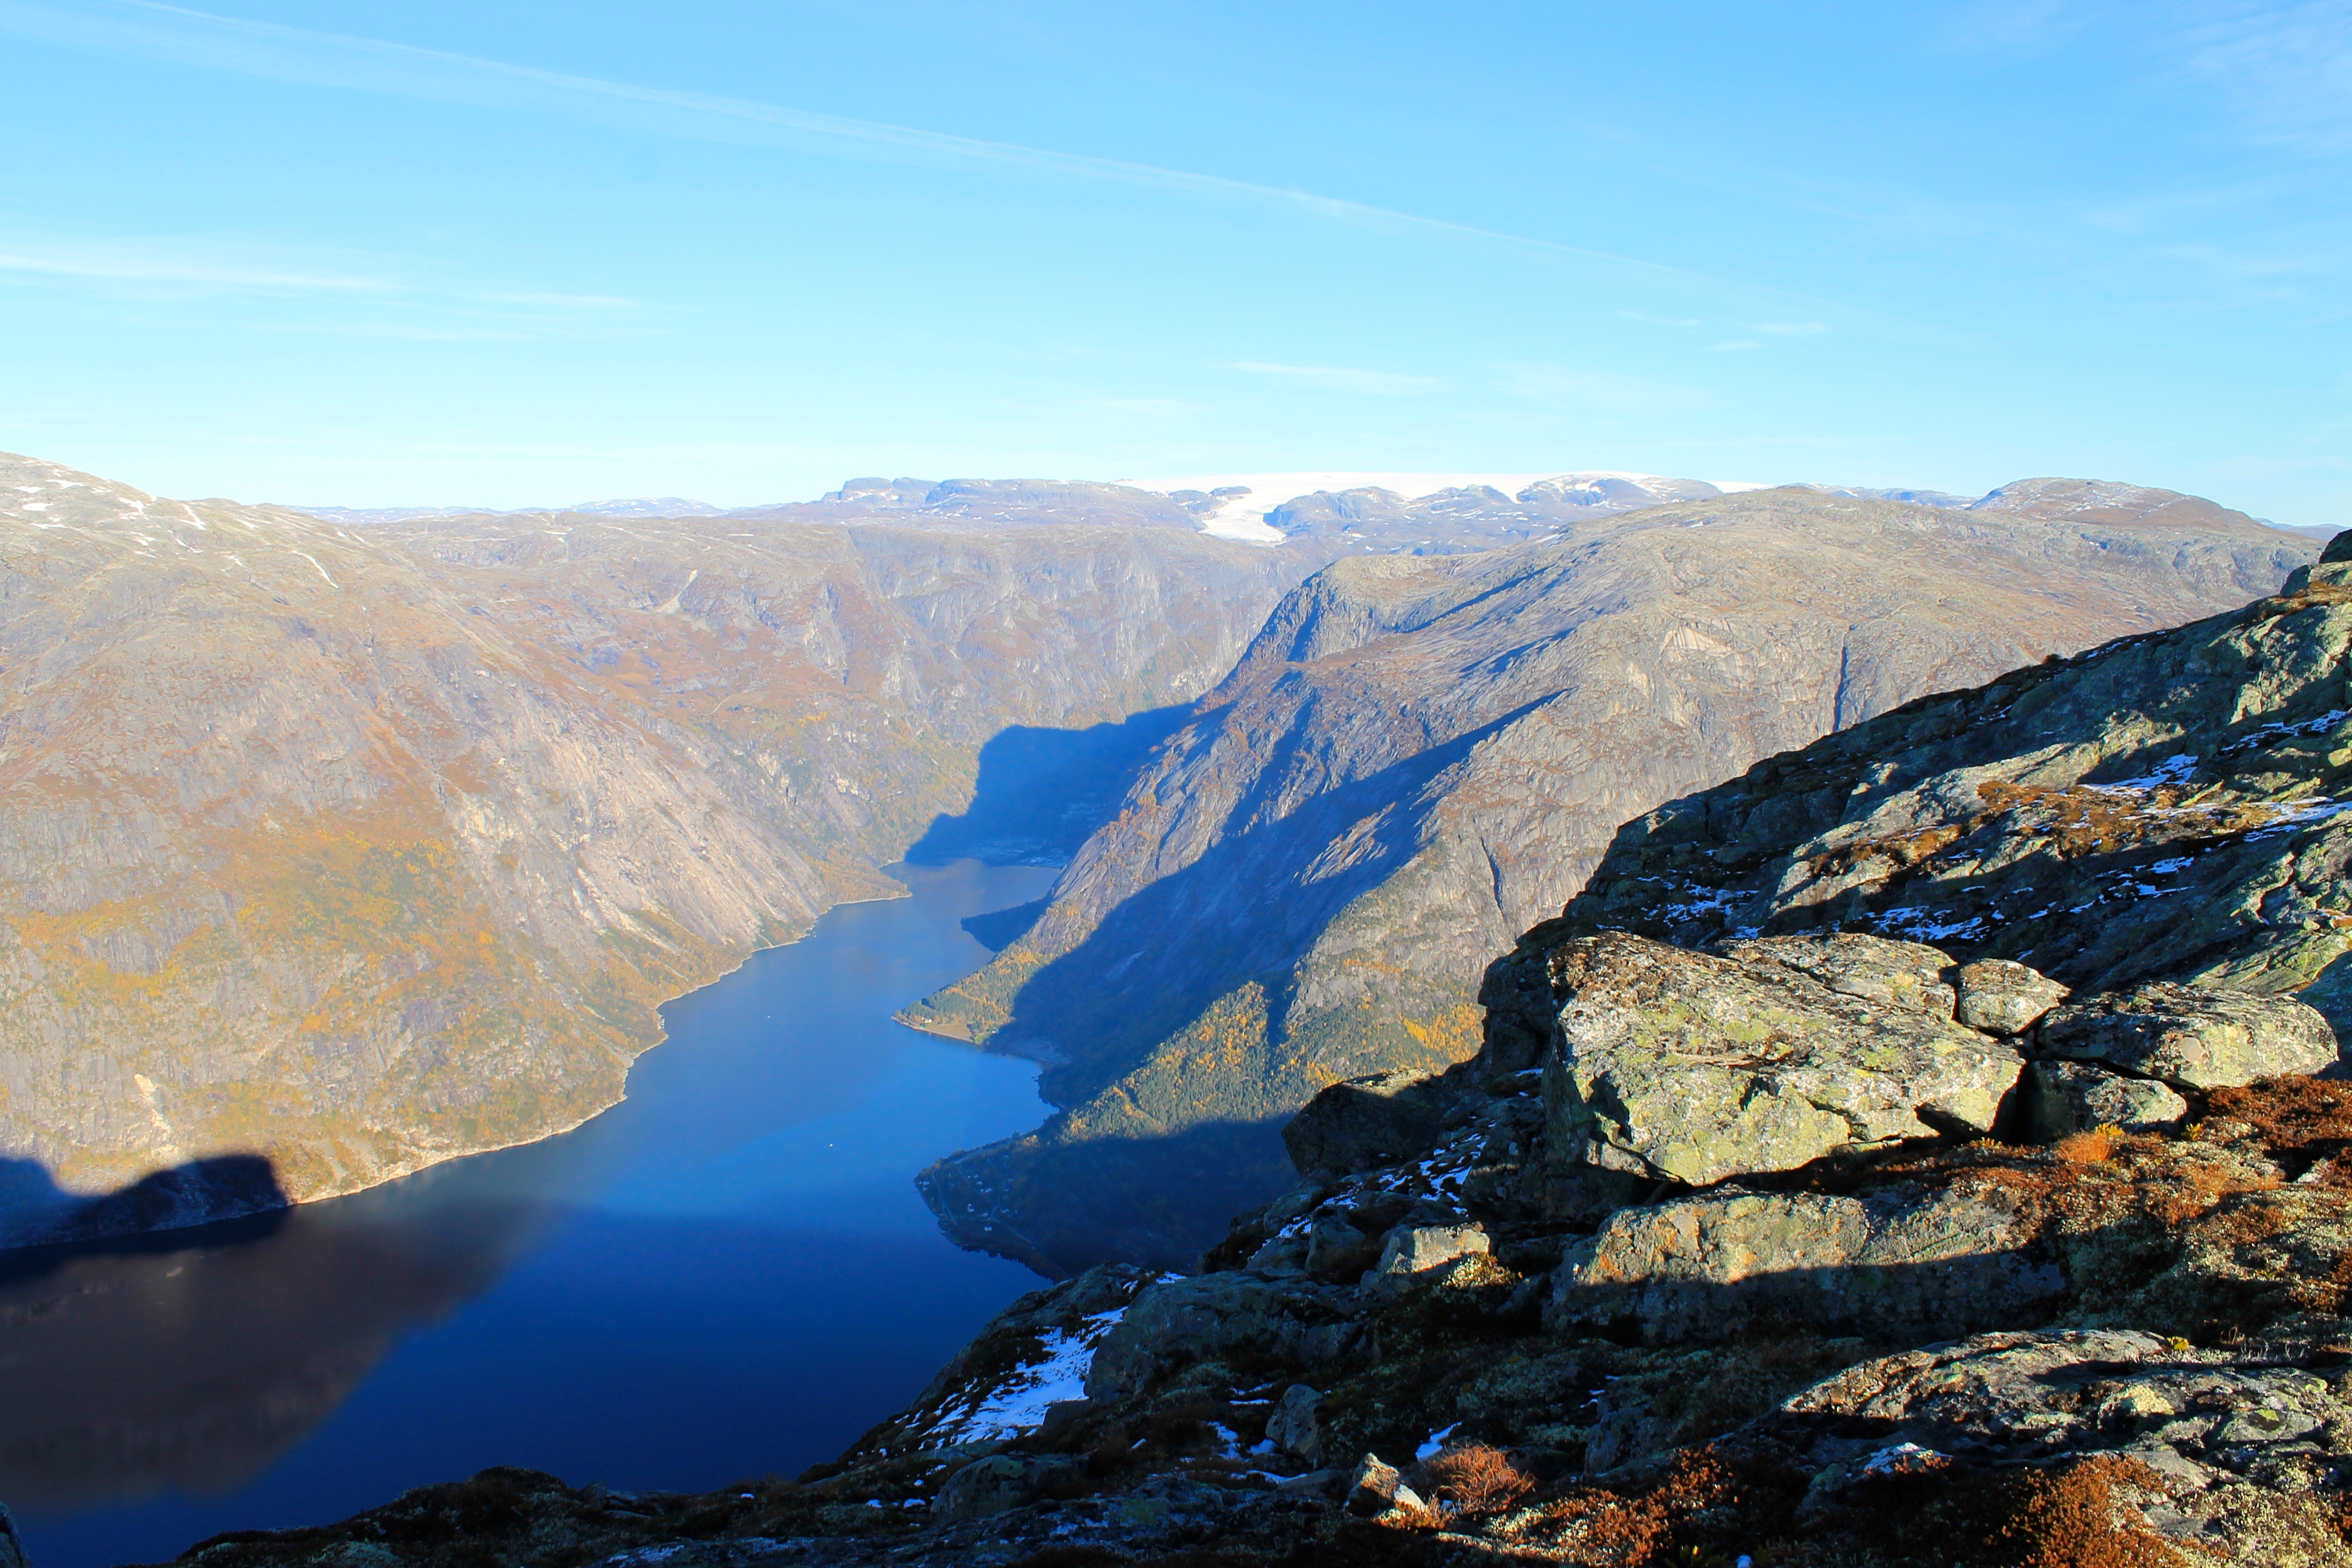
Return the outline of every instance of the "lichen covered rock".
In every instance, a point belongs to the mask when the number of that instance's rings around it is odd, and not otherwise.
[[[2161,1080],[2178,1089],[2204,1089],[2251,1083],[2258,1079],[2317,1072],[2336,1063],[2339,1050],[2334,1031],[2318,1010],[2291,997],[2166,983],[2155,983],[2056,1008],[2042,1019],[2037,1032],[2039,1049],[2049,1056],[2099,1062],[2120,1071]]]
[[[1859,1331],[1880,1338],[1948,1336],[2028,1317],[2067,1289],[2066,1277],[2035,1243],[2036,1223],[1992,1195],[1895,1184],[1852,1196],[1808,1193],[1721,1193],[1618,1212],[1597,1235],[1571,1247],[1559,1270],[1544,1321],[1556,1331],[1597,1331],[1622,1325],[1652,1343],[1725,1337],[1758,1318],[1803,1323],[1819,1331]]]
[[[2068,988],[2024,964],[2004,959],[1985,959],[1958,966],[1953,977],[1957,994],[1956,1020],[1969,1027],[2002,1037],[2023,1036],[2040,1018],[2071,994]]]
[[[1729,944],[1723,956],[1693,952],[1628,934],[1608,934],[1562,942],[1545,961],[1558,1007],[1553,1049],[1543,1074],[1551,1158],[1559,1165],[1593,1164],[1698,1185],[1745,1173],[1790,1170],[1850,1146],[1955,1132],[1989,1133],[2019,1078],[2022,1060],[2012,1046],[1950,1021],[1951,990],[1928,978],[1950,964],[1932,949],[1856,935]]]
[[[2050,1142],[2069,1135],[2108,1126],[2129,1131],[2143,1131],[2177,1123],[2190,1109],[2184,1098],[2159,1081],[2121,1076],[2091,1064],[2070,1061],[2042,1061],[2030,1064],[2021,1086],[2018,1122],[2020,1135],[2035,1142]]]

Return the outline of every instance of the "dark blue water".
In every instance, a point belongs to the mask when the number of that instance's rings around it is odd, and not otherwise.
[[[0,1499],[16,1511],[37,1568],[162,1561],[220,1531],[325,1521],[493,1464],[519,1464],[626,1489],[705,1489],[826,1459],[914,1394],[990,1314],[1039,1281],[1018,1265],[960,1251],[941,1239],[910,1178],[937,1156],[1033,1127],[1044,1117],[1030,1066],[914,1033],[888,1021],[891,1012],[986,960],[959,920],[1039,897],[1052,871],[965,863],[897,870],[913,898],[837,908],[808,937],[665,1009],[670,1038],[632,1068],[625,1102],[562,1137],[441,1166],[383,1188],[131,1253],[63,1255],[0,1285]]]

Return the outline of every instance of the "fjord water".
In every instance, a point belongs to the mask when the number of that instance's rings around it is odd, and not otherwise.
[[[1020,1265],[959,1250],[942,1238],[910,1179],[929,1161],[1037,1124],[1034,1066],[915,1033],[889,1021],[892,1011],[977,967],[988,955],[959,921],[1040,896],[1051,870],[964,862],[895,868],[912,898],[835,908],[808,936],[665,1008],[669,1039],[632,1066],[626,1101],[562,1137],[446,1164],[379,1189],[253,1221],[106,1249],[0,1255],[0,1500],[16,1510],[37,1568],[163,1561],[213,1532],[326,1521],[491,1465],[521,1465],[623,1489],[705,1489],[826,1459],[913,1394],[992,1312],[1039,1281]]]

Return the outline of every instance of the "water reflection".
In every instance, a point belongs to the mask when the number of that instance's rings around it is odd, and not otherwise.
[[[20,1511],[41,1568],[166,1557],[217,1530],[325,1520],[490,1463],[524,1464],[624,1486],[718,1486],[740,1474],[794,1470],[834,1452],[916,1390],[987,1314],[1036,1280],[1012,1264],[958,1252],[940,1238],[909,1179],[929,1160],[1036,1123],[1033,1069],[892,1026],[891,1010],[977,966],[986,954],[958,925],[965,916],[1035,898],[1050,871],[962,864],[899,869],[916,898],[835,910],[810,937],[667,1009],[672,1040],[635,1064],[625,1104],[563,1137],[447,1164],[366,1194],[194,1233],[10,1256],[0,1274],[0,1498]]]
[[[551,1212],[544,1205],[470,1203],[374,1215],[366,1222],[297,1210],[259,1236],[206,1234],[204,1245],[162,1253],[65,1257],[41,1277],[0,1289],[0,1498],[36,1512],[143,1496],[162,1489],[215,1492],[243,1484],[311,1430],[352,1392],[414,1324],[439,1317],[490,1286]]]

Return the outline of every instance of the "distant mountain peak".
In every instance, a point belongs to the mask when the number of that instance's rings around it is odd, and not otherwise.
[[[289,508],[325,521],[355,526],[424,521],[474,516],[584,515],[614,518],[664,518],[723,516],[728,509],[683,497],[617,499],[581,502],[566,506],[499,509],[477,506],[440,506],[353,508],[332,505],[292,505]]]

